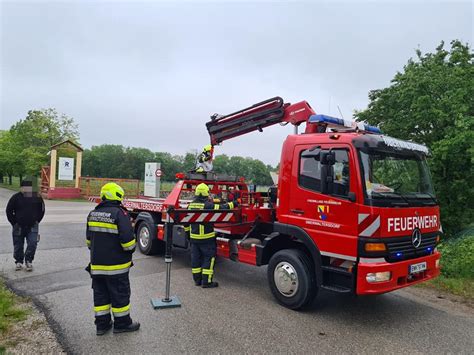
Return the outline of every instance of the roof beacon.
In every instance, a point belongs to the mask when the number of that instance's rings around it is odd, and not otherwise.
[[[351,121],[340,118],[333,117],[325,115],[318,114],[310,116],[309,121],[311,123],[325,125],[330,128],[339,129],[343,127],[350,129],[355,129],[366,132],[378,134],[382,134],[382,131],[378,127],[367,125],[361,122]]]

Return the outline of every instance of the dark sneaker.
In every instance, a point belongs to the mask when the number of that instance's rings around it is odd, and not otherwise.
[[[101,336],[105,334],[112,328],[113,324],[113,322],[110,322],[108,326],[104,328],[97,328],[96,330],[96,334],[97,336]]]
[[[218,282],[210,282],[212,283],[203,284],[202,287],[205,288],[214,288],[218,287],[219,283],[218,285]]]
[[[138,322],[132,322],[131,324],[125,327],[121,328],[114,327],[113,332],[114,333],[120,333],[137,331],[140,327],[140,323]]]
[[[26,271],[32,271],[33,269],[32,263],[30,262],[26,262]]]
[[[202,284],[202,282],[201,281],[197,282],[199,281],[195,281],[195,286],[201,286]]]
[[[18,262],[15,264],[15,271],[18,271],[22,269],[23,268],[23,264]]]

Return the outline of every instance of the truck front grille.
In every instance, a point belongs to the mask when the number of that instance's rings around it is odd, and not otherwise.
[[[388,255],[385,259],[389,262],[395,262],[397,261],[411,259],[432,254],[436,246],[436,241],[437,233],[431,233],[422,235],[422,240],[420,246],[417,248],[414,247],[411,236],[402,237],[398,238],[392,238],[388,239],[386,243],[388,251]]]

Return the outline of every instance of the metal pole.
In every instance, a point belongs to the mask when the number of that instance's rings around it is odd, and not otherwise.
[[[170,281],[171,267],[171,263],[169,262],[167,262],[166,281],[166,283],[165,298],[161,301],[165,302],[169,302],[171,301],[170,296]]]
[[[171,274],[172,252],[172,248],[173,228],[173,224],[169,223],[167,223],[165,227],[166,231],[166,249],[165,253],[166,273],[165,298],[162,299],[163,302],[171,302],[170,295],[170,282]]]
[[[165,293],[165,297],[161,299],[151,299],[151,302],[154,309],[166,308],[181,307],[181,302],[177,296],[170,297],[171,266],[172,260],[172,250],[173,228],[173,223],[166,223],[165,227],[166,239],[165,237],[166,247],[165,256],[166,270]]]
[[[294,134],[297,135],[298,135],[298,126],[295,125],[294,128]]]

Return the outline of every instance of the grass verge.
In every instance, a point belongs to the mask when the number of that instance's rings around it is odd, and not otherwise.
[[[15,295],[4,286],[4,281],[0,278],[0,354],[5,353],[8,347],[14,346],[16,345],[8,340],[8,333],[13,324],[25,320],[30,311],[27,308],[23,299]]]
[[[460,237],[451,239],[439,245],[439,249],[442,254],[441,262],[441,275],[437,278],[422,285],[424,285],[461,296],[470,301],[474,301],[474,234],[468,234]]]

